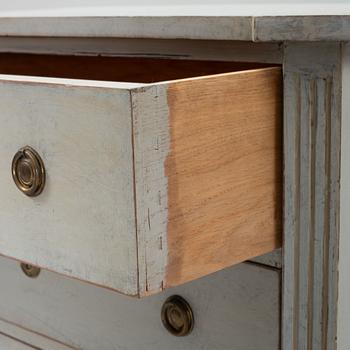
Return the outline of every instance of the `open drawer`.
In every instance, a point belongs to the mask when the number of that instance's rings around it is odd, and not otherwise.
[[[281,68],[249,63],[192,61],[160,59],[0,54],[0,95],[1,107],[0,123],[0,254],[115,290],[128,295],[143,296],[189,281],[270,251],[280,246],[281,227],[282,149],[282,101]]]

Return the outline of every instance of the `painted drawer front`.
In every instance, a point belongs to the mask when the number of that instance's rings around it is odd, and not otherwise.
[[[0,303],[0,317],[6,320],[64,343],[76,349],[89,350],[110,350],[114,349],[133,350],[196,350],[200,349],[207,350],[279,350],[280,332],[280,270],[267,268],[258,265],[247,263],[241,264],[148,298],[140,299],[128,297],[78,281],[66,278],[43,270],[36,279],[27,278],[21,271],[18,263],[8,259],[0,258],[0,273],[2,277],[2,283]],[[177,294],[186,299],[193,309],[195,323],[192,333],[185,337],[176,337],[167,332],[161,322],[160,313],[163,302],[172,294]]]
[[[60,342],[50,338],[44,335],[39,334],[32,331],[16,325],[10,322],[4,321],[0,319],[0,335],[3,335],[3,337],[0,336],[0,349],[3,350],[19,349],[38,350],[71,350],[72,348]]]
[[[28,344],[21,342],[6,335],[4,335],[0,333],[0,348],[6,350],[33,350],[34,348]]]
[[[72,276],[115,288],[129,294],[136,294],[137,264],[133,194],[132,156],[131,143],[130,97],[127,90],[73,85],[67,86],[62,83],[38,83],[31,81],[13,81],[0,78],[0,102],[5,106],[1,114],[0,183],[0,197],[4,199],[0,203],[0,252],[5,255]],[[31,198],[22,194],[14,184],[11,173],[11,161],[18,149],[26,145],[33,147],[42,157],[47,173],[45,189],[38,197]]]
[[[186,63],[182,70],[176,61],[144,60],[144,72],[137,75],[141,61],[97,61],[98,65],[72,58],[27,58],[0,56],[0,73],[12,73],[0,76],[1,125],[0,154],[0,197],[4,199],[0,204],[0,254],[131,295],[144,296],[175,286],[270,251],[280,246],[281,168],[281,70],[275,67],[252,69],[252,65],[220,66],[213,63]],[[12,159],[18,150],[25,145],[31,146],[42,158],[47,176],[44,190],[36,197],[27,197],[16,188],[10,171]],[[66,79],[12,74],[61,75]],[[134,83],[102,80],[126,79]]]

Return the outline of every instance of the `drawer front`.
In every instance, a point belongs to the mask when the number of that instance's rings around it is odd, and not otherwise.
[[[0,151],[0,197],[6,199],[0,203],[0,254],[131,295],[146,296],[184,283],[273,250],[280,246],[281,216],[281,72],[279,68],[262,68],[158,83],[142,84],[16,76],[0,76],[0,100],[2,105]],[[24,196],[12,180],[11,163],[16,152],[26,144],[37,152],[45,166],[46,180],[44,190],[36,197]]]
[[[76,349],[93,350],[109,350],[113,349],[136,350],[159,350],[163,349],[174,350],[230,350],[234,349],[245,350],[279,350],[280,332],[280,270],[267,268],[258,265],[246,263],[238,265],[157,295],[142,299],[131,298],[75,280],[69,279],[43,270],[36,279],[30,279],[21,272],[19,264],[9,259],[0,258],[0,273],[2,277],[2,296],[0,302],[0,317],[26,328],[62,342]],[[169,333],[162,325],[160,314],[164,301],[173,294],[182,295],[192,308],[194,317],[194,328],[190,335],[183,337],[177,337]]]
[[[60,342],[52,339],[44,335],[41,335],[32,331],[18,326],[10,322],[4,321],[0,319],[0,348],[3,350],[19,349],[36,350],[72,350],[71,346],[67,346]]]
[[[136,294],[137,263],[134,220],[132,160],[131,138],[130,99],[128,91],[81,86],[69,86],[31,82],[1,81],[0,86],[0,99],[3,109],[1,114],[0,163],[0,198],[5,199],[0,202],[0,250],[1,254],[102,285],[111,286],[128,294]],[[12,158],[21,147],[29,145],[40,154],[46,169],[46,183],[43,191],[38,197],[27,197],[18,190],[12,178],[11,169]]]
[[[33,350],[33,347],[28,344],[24,342],[18,341],[18,340],[8,336],[0,333],[0,348],[6,350]]]

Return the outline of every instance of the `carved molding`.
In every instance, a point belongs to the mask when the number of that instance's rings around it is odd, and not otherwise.
[[[332,350],[336,348],[336,324],[338,245],[339,221],[340,127],[340,63],[340,44],[320,43],[309,44],[291,43],[285,46],[284,77],[284,117],[285,197],[284,220],[283,275],[283,305],[282,346],[284,350]]]

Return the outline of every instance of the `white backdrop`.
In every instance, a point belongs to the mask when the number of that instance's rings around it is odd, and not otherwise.
[[[350,14],[350,0],[292,0],[284,1],[280,0],[165,0],[61,0],[0,0],[0,16],[53,16],[96,15],[105,16],[128,15],[245,15],[283,15],[316,14],[326,15],[335,14]]]

